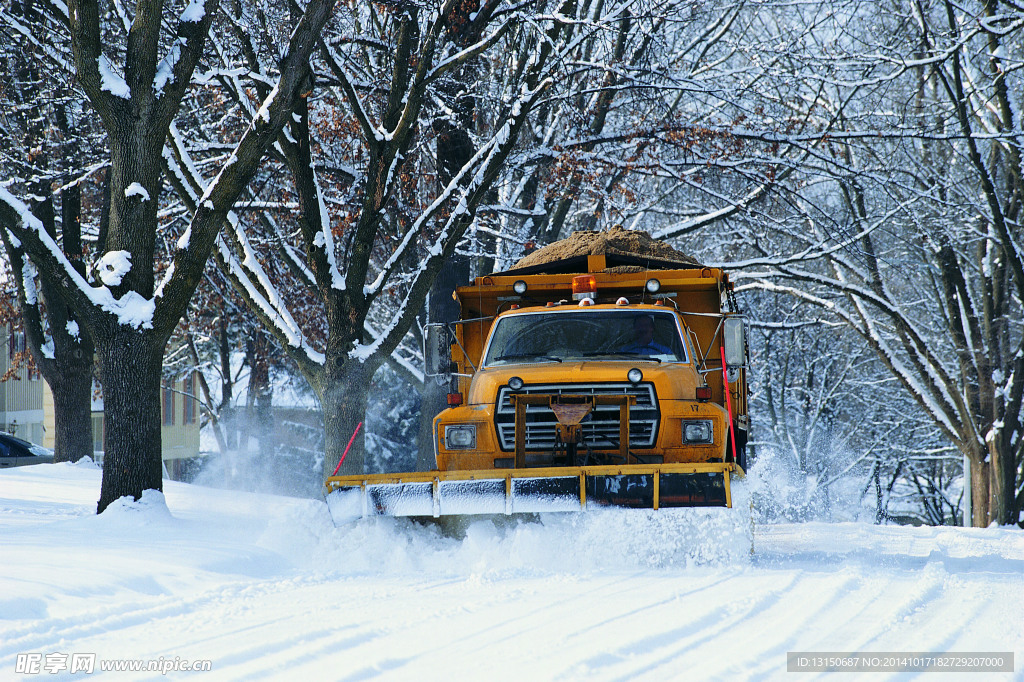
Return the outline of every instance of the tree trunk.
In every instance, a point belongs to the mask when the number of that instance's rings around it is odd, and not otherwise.
[[[989,442],[989,472],[990,476],[989,493],[990,497],[989,508],[989,521],[1002,525],[1016,523],[1017,519],[1010,518],[1015,495],[1013,469],[1010,464],[1013,460],[1000,448],[998,443]]]
[[[245,419],[248,432],[258,440],[257,462],[263,463],[273,456],[275,450],[274,435],[274,417],[272,407],[273,391],[269,376],[269,337],[262,330],[256,329],[246,344],[247,361],[250,368],[246,405]],[[247,444],[243,443],[240,447],[243,451]]]
[[[160,385],[163,345],[148,332],[141,332],[122,326],[107,334],[97,335],[97,350],[104,393],[105,424],[103,477],[97,513],[101,513],[118,497],[127,494],[138,500],[146,489],[162,490],[161,405]]]
[[[365,423],[358,431],[346,455],[345,450],[357,427],[365,419],[370,384],[374,369],[357,360],[350,360],[333,372],[326,372],[321,397],[325,431],[325,457],[323,465],[325,478],[332,475],[343,455],[345,459],[338,471],[339,475],[364,473],[365,459]],[[336,362],[327,364],[337,367]]]
[[[990,507],[990,471],[991,467],[988,462],[980,462],[977,458],[971,457],[972,512],[972,526],[980,528],[984,528],[988,526],[991,520]]]
[[[419,425],[417,435],[417,448],[416,471],[428,471],[436,468],[436,460],[433,442],[433,415],[428,413],[433,411],[429,406],[434,404],[433,396],[435,393],[436,383],[433,377],[425,377],[420,392],[421,396]]]
[[[92,355],[86,361],[69,367],[67,362],[58,380],[50,382],[54,405],[54,462],[75,462],[86,456],[92,456],[94,452],[91,407],[93,383],[92,378]]]
[[[221,400],[216,408],[222,425],[222,430],[226,451],[237,451],[239,447],[238,421],[236,412],[232,403],[233,399],[233,378],[230,359],[231,355],[227,321],[227,309],[222,305],[220,316],[218,350],[221,372]]]
[[[93,383],[94,345],[88,330],[74,318],[74,313],[51,287],[43,281],[43,290],[51,325],[51,333],[55,347],[55,371],[45,378],[50,386],[54,402],[55,437],[54,460],[75,462],[94,453],[91,411]],[[80,185],[74,184],[63,191],[61,205],[63,250],[78,272],[84,276],[86,269],[82,259],[81,220],[81,198]],[[72,322],[77,328],[77,336],[67,331]],[[65,120],[62,130],[68,130]]]

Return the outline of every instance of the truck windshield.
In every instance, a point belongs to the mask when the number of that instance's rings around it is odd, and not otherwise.
[[[493,330],[484,363],[489,366],[535,362],[560,362],[566,360],[601,360],[644,359],[661,362],[686,362],[686,351],[675,316],[669,312],[659,312],[605,309],[592,311],[523,313],[499,318]]]

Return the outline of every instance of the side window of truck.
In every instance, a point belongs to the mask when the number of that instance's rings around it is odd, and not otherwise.
[[[675,356],[679,359],[684,359],[686,355],[680,334],[674,319],[671,316],[659,315],[655,318],[655,323],[654,340],[659,343],[670,348]]]

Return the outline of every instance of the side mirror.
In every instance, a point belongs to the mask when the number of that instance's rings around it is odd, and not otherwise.
[[[430,377],[447,376],[452,373],[451,350],[454,339],[451,331],[447,325],[442,323],[433,323],[425,325],[424,344],[424,352],[425,374]]]
[[[723,343],[725,350],[725,359],[728,367],[741,367],[746,365],[744,330],[744,318],[740,316],[729,316],[723,320]]]

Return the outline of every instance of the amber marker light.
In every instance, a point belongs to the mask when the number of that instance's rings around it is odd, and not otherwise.
[[[573,278],[572,283],[572,291],[574,300],[579,300],[585,298],[595,298],[597,290],[596,277],[593,275],[580,275]]]

